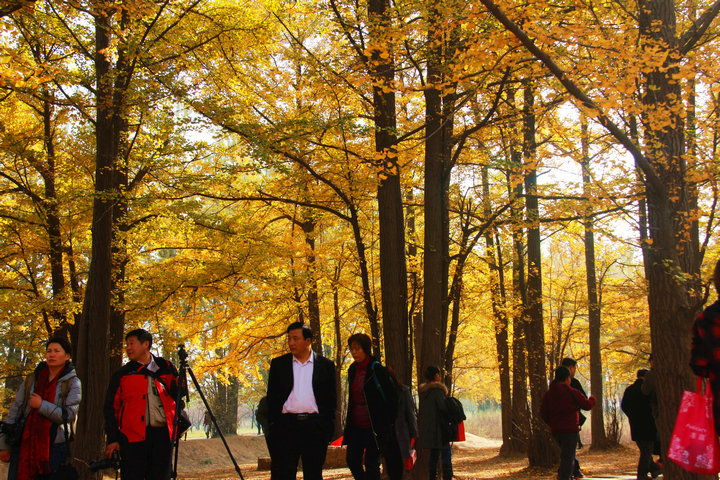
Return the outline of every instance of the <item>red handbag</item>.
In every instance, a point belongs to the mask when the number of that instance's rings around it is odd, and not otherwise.
[[[410,457],[405,458],[404,465],[404,470],[408,471],[412,470],[417,460],[417,453],[414,447],[415,443],[415,438],[411,438],[410,447]]]
[[[458,425],[458,434],[456,439],[454,440],[457,442],[466,441],[466,437],[465,433],[464,422],[460,422]]]
[[[713,397],[708,380],[705,395],[702,394],[702,378],[698,377],[696,392],[684,391],[676,421],[668,453],[668,457],[684,469],[690,472],[702,474],[717,474],[720,470],[720,444],[716,435],[713,414]]]

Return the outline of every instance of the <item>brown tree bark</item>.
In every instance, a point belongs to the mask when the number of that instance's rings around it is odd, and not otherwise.
[[[506,175],[512,225],[513,260],[512,265],[513,298],[512,321],[513,336],[512,355],[512,421],[511,444],[514,452],[527,452],[530,429],[530,420],[528,404],[526,325],[525,306],[527,302],[527,293],[525,263],[526,246],[524,240],[522,207],[523,191],[522,170],[522,154],[520,150],[517,129],[513,127],[510,134],[509,156],[510,166]],[[517,112],[515,105],[515,88],[510,88],[507,94],[508,102],[513,113]]]
[[[533,86],[531,80],[524,80],[523,131],[524,142],[526,206],[528,228],[527,241],[527,298],[526,309],[528,321],[526,328],[526,337],[528,356],[528,371],[531,399],[530,424],[530,433],[528,455],[530,466],[552,467],[559,457],[557,449],[554,444],[547,427],[541,419],[539,413],[542,399],[547,389],[542,293],[541,244],[539,216],[539,204],[537,194],[537,184],[534,97]]]
[[[116,197],[112,211],[113,216],[112,257],[113,265],[111,290],[114,297],[111,303],[110,323],[108,335],[109,351],[109,371],[113,372],[122,365],[125,321],[125,281],[128,258],[126,237],[130,229],[128,215],[129,166],[130,148],[128,140],[128,118],[127,93],[131,76],[131,68],[128,57],[127,45],[126,41],[120,41],[118,47],[118,58],[114,69],[116,72],[112,97],[113,104],[113,130],[114,134],[113,155],[115,162],[114,180],[116,187]],[[122,9],[119,24],[120,30],[128,28],[129,16],[127,9]]]
[[[494,238],[495,228],[487,228],[484,233],[487,263],[491,276],[491,284],[490,289],[495,328],[495,335],[499,377],[500,381],[501,415],[501,424],[502,444],[500,450],[501,455],[507,454],[513,451],[512,444],[512,403],[510,379],[510,364],[508,340],[509,336],[509,320],[507,314],[507,297],[505,289],[504,270],[499,241],[497,243]],[[483,210],[485,218],[490,218],[491,208],[488,167],[484,166],[482,170],[483,200]]]
[[[343,353],[345,349],[345,342],[343,341],[341,329],[341,320],[339,300],[339,282],[342,269],[341,264],[342,260],[339,260],[334,271],[332,286],[333,300],[333,325],[335,336],[335,353],[334,357],[335,365],[335,374],[336,396],[340,405],[335,412],[335,427],[334,438],[339,438],[342,434],[344,430],[343,419],[343,394],[342,381],[343,359]]]
[[[648,298],[654,364],[662,389],[658,389],[659,429],[663,453],[667,450],[683,390],[690,387],[691,373],[687,366],[689,360],[690,328],[701,307],[700,268],[701,255],[695,239],[697,227],[692,214],[695,202],[693,185],[686,176],[684,121],[681,108],[682,95],[681,84],[676,78],[679,73],[680,51],[685,48],[688,40],[679,38],[676,28],[676,13],[674,0],[643,1],[638,6],[641,44],[666,50],[667,57],[664,65],[655,67],[642,77],[642,100],[645,108],[641,117],[644,127],[646,157],[662,183],[662,188],[650,182],[648,173],[644,168],[650,238],[652,242],[645,251],[649,256],[646,274],[649,289]],[[666,459],[663,454],[664,478],[688,479],[696,477]],[[653,120],[657,116],[668,118],[670,123],[659,127]]]
[[[407,270],[405,248],[405,229],[397,148],[394,75],[395,69],[392,45],[387,36],[392,22],[389,0],[368,0],[368,10],[371,26],[371,40],[373,47],[367,64],[373,83],[373,102],[375,131],[374,136],[376,153],[380,159],[379,167],[378,206],[381,283],[383,327],[386,363],[394,369],[397,376],[403,383],[410,384],[412,368],[407,359],[409,328],[407,301]]]
[[[581,141],[582,157],[581,161],[584,195],[586,202],[586,207],[583,218],[587,293],[588,297],[588,310],[591,395],[595,396],[597,402],[592,412],[591,419],[591,449],[606,448],[608,443],[604,422],[602,361],[600,336],[601,332],[601,307],[598,296],[598,287],[595,258],[594,223],[592,214],[590,168],[589,137],[587,120],[583,114],[581,118]]]
[[[314,333],[312,341],[312,347],[315,352],[322,354],[322,337],[319,302],[318,292],[316,259],[315,248],[315,231],[316,223],[313,218],[300,223],[305,236],[305,241],[308,248],[306,255],[306,268],[308,275],[308,285],[306,295],[308,306],[308,317],[310,326]]]
[[[112,202],[116,192],[114,179],[115,159],[113,154],[114,140],[112,102],[112,68],[110,59],[105,53],[110,48],[112,13],[101,6],[95,11],[95,62],[97,98],[95,197],[93,203],[93,210],[91,258],[82,314],[78,328],[77,352],[75,356],[78,375],[83,384],[83,399],[78,416],[77,439],[73,448],[74,456],[85,462],[99,458],[104,451],[103,424],[97,420],[103,418],[102,406],[110,374],[107,359],[109,353],[108,336],[111,307],[112,260]],[[84,463],[75,461],[76,465],[81,473],[81,478],[89,480],[90,474]]]
[[[43,94],[43,122],[46,163],[39,167],[39,172],[42,176],[45,188],[44,197],[42,203],[46,219],[46,226],[49,243],[49,250],[48,255],[50,264],[53,300],[58,303],[62,303],[66,292],[63,268],[63,247],[61,227],[56,189],[56,167],[55,140],[53,120],[53,99],[49,91],[45,90]],[[48,334],[69,337],[69,327],[65,312],[56,307],[52,307],[51,314],[55,321],[53,327],[54,331]]]

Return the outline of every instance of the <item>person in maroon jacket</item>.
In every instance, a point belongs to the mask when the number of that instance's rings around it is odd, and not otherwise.
[[[541,417],[550,428],[551,432],[561,449],[561,456],[559,472],[558,476],[559,480],[573,480],[573,469],[579,429],[579,409],[589,410],[597,403],[594,396],[588,398],[579,391],[571,387],[571,375],[568,367],[560,366],[555,371],[555,377],[543,399],[540,412]]]
[[[111,378],[104,405],[105,427],[107,442],[106,454],[109,458],[116,450],[120,450],[120,468],[122,480],[168,480],[171,473],[171,442],[178,389],[178,371],[169,361],[151,354],[152,335],[144,329],[135,329],[126,334],[126,353],[130,361],[115,372]]]

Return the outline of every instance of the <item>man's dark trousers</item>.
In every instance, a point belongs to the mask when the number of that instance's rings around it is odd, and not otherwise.
[[[271,480],[294,480],[297,475],[298,460],[302,459],[303,475],[304,480],[322,480],[322,470],[325,460],[331,432],[327,432],[327,425],[318,414],[282,414],[277,423],[272,426],[270,440],[273,444],[272,452],[271,475]]]
[[[168,428],[164,427],[148,427],[146,433],[146,440],[138,442],[121,442],[120,446],[121,462],[121,480],[169,480],[171,473],[171,446]]]
[[[649,441],[635,441],[640,451],[640,455],[637,470],[637,479],[645,479],[649,473],[653,478],[659,475],[661,468],[654,460],[652,456],[655,442],[651,440]]]
[[[558,475],[559,480],[571,480],[573,477],[573,472],[575,461],[575,456],[577,445],[577,436],[576,432],[571,434],[558,434],[553,436],[560,447],[561,452],[560,457],[560,465]]]

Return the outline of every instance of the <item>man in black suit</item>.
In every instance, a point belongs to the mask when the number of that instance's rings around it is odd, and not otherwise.
[[[311,350],[313,332],[309,326],[301,322],[296,322],[287,327],[287,339],[290,353],[275,358],[271,361],[267,394],[269,412],[269,438],[271,458],[271,480],[292,480],[296,478],[298,462],[302,458],[304,480],[320,480],[329,442],[334,430],[335,413],[337,406],[334,362]]]

